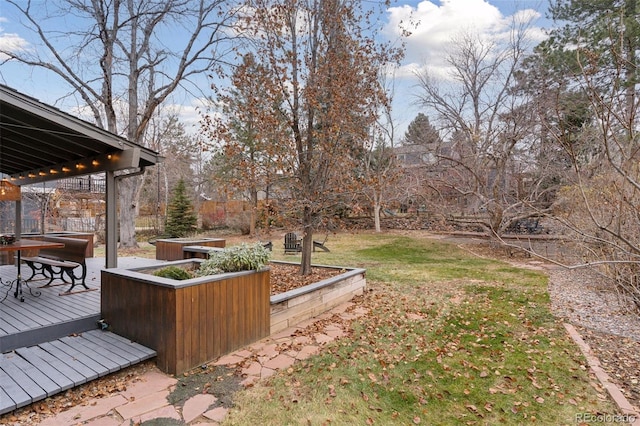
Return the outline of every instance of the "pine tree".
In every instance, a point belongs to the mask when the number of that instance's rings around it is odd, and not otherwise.
[[[431,124],[427,116],[420,112],[413,121],[409,125],[405,134],[403,142],[404,145],[428,145],[434,143],[439,143],[441,140],[438,132]]]
[[[182,237],[195,233],[197,226],[197,218],[195,214],[192,202],[188,197],[186,193],[186,188],[184,180],[180,179],[173,191],[173,195],[168,207],[167,218],[165,226],[165,232],[168,236],[173,238]]]

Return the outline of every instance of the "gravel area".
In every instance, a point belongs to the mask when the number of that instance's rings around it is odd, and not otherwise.
[[[610,286],[606,286],[598,275],[587,269],[568,270],[564,269],[550,269],[549,274],[549,291],[553,313],[566,322],[573,324],[598,358],[603,368],[633,406],[640,413],[640,315],[626,309],[619,296]]]

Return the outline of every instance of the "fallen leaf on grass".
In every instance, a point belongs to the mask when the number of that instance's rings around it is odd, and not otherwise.
[[[336,396],[335,388],[334,385],[330,385],[328,386],[329,390],[329,396],[334,397]]]

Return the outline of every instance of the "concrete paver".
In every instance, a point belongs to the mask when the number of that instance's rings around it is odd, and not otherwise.
[[[158,409],[148,412],[144,414],[125,421],[125,424],[130,425],[132,421],[134,424],[140,424],[144,422],[160,418],[169,418],[181,421],[182,417],[175,407],[171,405],[167,405]]]
[[[105,415],[115,408],[127,404],[127,399],[119,394],[117,394],[106,398],[96,399],[89,404],[84,406],[76,406],[66,411],[60,413],[53,417],[48,418],[39,424],[45,426],[51,426],[70,425],[79,423],[93,419]]]
[[[242,370],[242,374],[244,375],[251,376],[259,376],[262,368],[262,365],[258,362],[253,362],[246,368]]]
[[[320,333],[315,336],[316,341],[320,344],[323,344],[328,343],[334,340],[335,338],[326,334]]]
[[[203,416],[215,422],[222,422],[225,418],[229,410],[223,407],[218,407],[204,413]]]
[[[120,426],[121,422],[117,419],[113,417],[109,416],[105,416],[97,418],[96,418],[85,423],[84,422],[84,426]]]
[[[245,359],[241,357],[234,354],[229,354],[231,355],[226,355],[217,360],[213,365],[217,366],[224,365],[233,365],[238,364],[244,360]]]
[[[261,373],[260,378],[262,379],[267,378],[275,374],[277,371],[273,369],[267,367],[263,367],[261,371]]]
[[[269,368],[274,370],[285,369],[289,368],[295,362],[295,358],[282,354],[281,354],[263,364],[264,367]]]
[[[263,347],[258,353],[258,357],[263,357],[272,358],[276,356],[280,353],[277,348],[277,344],[273,343],[272,344],[268,344]]]
[[[167,398],[170,390],[166,389],[161,391],[155,392],[121,406],[116,407],[116,411],[126,420],[132,418],[169,405]]]
[[[177,383],[177,379],[163,373],[159,371],[152,371],[148,372],[138,381],[127,387],[127,389],[121,393],[127,400],[132,401],[143,397],[152,393],[164,390]]]
[[[319,353],[319,348],[316,346],[309,345],[304,347],[299,351],[299,352],[296,357],[296,359],[300,360],[304,360],[314,355]]]
[[[210,394],[201,394],[193,397],[186,401],[183,407],[182,413],[183,419],[186,423],[193,421],[204,413],[209,410],[210,406],[216,402],[217,398]]]

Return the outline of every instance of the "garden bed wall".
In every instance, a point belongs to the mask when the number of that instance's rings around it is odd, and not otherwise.
[[[344,273],[301,288],[296,289],[283,293],[271,296],[271,334],[275,333],[296,325],[305,320],[316,316],[328,311],[337,306],[352,299],[354,296],[362,294],[366,288],[365,269],[355,268],[340,268],[345,270]],[[334,269],[337,267],[325,266]],[[313,267],[325,267],[315,265]]]
[[[179,281],[161,278],[140,271],[144,268],[116,269],[102,270],[101,302],[103,318],[113,332],[156,350],[158,368],[169,374],[179,374],[270,335],[269,301],[270,286],[268,269],[216,275]],[[166,262],[163,266],[184,262]]]
[[[185,258],[183,247],[197,245],[202,246],[224,248],[227,240],[219,238],[170,238],[166,239],[159,239],[155,241],[156,251],[156,260],[167,260],[171,261],[176,260],[180,260]]]

